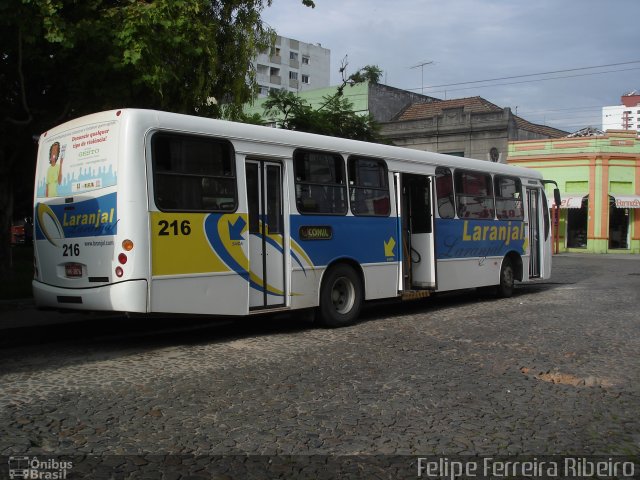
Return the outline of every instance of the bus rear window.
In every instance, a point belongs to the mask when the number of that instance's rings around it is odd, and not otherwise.
[[[158,133],[153,136],[151,144],[152,149],[155,204],[162,211],[218,211],[229,212],[237,209],[237,192],[233,148],[229,142],[200,136],[168,133]]]

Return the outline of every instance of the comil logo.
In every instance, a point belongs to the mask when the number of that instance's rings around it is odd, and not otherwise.
[[[63,480],[68,478],[68,474],[73,467],[72,461],[63,461],[52,459],[41,460],[36,457],[20,456],[11,456],[8,461],[9,465],[9,475],[10,479],[26,479],[49,480]]]

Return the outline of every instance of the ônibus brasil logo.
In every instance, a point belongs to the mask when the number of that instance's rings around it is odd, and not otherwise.
[[[50,480],[62,480],[66,479],[69,472],[73,467],[72,461],[62,461],[54,459],[39,460],[37,457],[19,456],[11,456],[8,461],[9,465],[9,475],[10,479],[27,479]]]

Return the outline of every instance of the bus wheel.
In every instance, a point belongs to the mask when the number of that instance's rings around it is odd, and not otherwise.
[[[361,281],[354,269],[347,265],[341,264],[330,269],[326,274],[322,284],[320,295],[320,323],[325,326],[335,328],[349,325],[353,323],[359,314],[362,304],[363,297]]]
[[[512,296],[514,288],[514,271],[511,260],[506,257],[503,261],[500,273],[500,282],[497,289],[497,296],[501,298],[508,298]]]

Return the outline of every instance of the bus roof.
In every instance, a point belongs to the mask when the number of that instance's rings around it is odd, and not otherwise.
[[[535,170],[470,158],[449,155],[402,147],[367,142],[274,128],[162,111],[138,109],[119,109],[92,114],[72,120],[51,130],[46,133],[55,133],[87,123],[113,120],[119,117],[124,121],[145,124],[150,128],[164,128],[177,131],[213,135],[233,140],[241,140],[299,148],[309,148],[346,154],[357,154],[383,158],[389,161],[419,165],[442,166],[454,168],[462,168],[541,180],[543,175]]]

